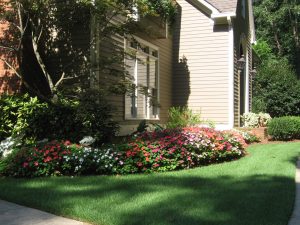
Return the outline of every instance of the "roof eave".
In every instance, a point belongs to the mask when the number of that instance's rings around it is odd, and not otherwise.
[[[215,24],[230,24],[231,26],[232,22],[232,19],[236,17],[236,13],[230,12],[226,13],[221,13],[213,14],[211,15],[211,19],[213,20]]]
[[[204,9],[207,13],[211,14],[215,14],[219,13],[219,10],[204,0],[196,0],[206,9]]]

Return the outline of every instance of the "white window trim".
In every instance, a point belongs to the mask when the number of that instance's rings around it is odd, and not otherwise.
[[[134,35],[132,35],[133,39],[134,39],[139,43],[143,45],[147,46],[153,49],[158,53],[157,57],[151,56],[153,55],[142,52],[142,53],[150,57],[157,59],[158,64],[157,67],[157,98],[159,101],[160,97],[160,56],[159,47]],[[135,118],[131,117],[126,114],[126,107],[124,104],[124,119],[128,121],[130,120],[134,121],[145,120],[160,120],[160,109],[161,108],[157,107],[157,114],[156,118],[150,118],[150,110],[147,110],[147,114],[145,118]],[[128,41],[132,38],[126,39],[125,37],[124,44],[125,49],[136,50],[128,45]],[[137,73],[138,71],[137,64],[135,64],[135,70],[134,68],[135,73],[134,76],[135,80],[134,84],[137,85],[137,78],[138,74]],[[149,100],[146,101],[147,107],[147,108],[151,108],[149,106]],[[126,104],[126,101],[123,102]],[[145,106],[146,105],[142,106],[145,107]],[[124,61],[125,63],[125,58]]]

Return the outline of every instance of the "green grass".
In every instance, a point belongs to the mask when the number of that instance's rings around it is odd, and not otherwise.
[[[30,179],[22,179],[0,178],[0,198],[6,200],[44,210],[61,215],[100,225],[146,225],[150,224],[157,225],[250,225],[286,225],[292,212],[295,192],[294,176],[295,172],[295,163],[300,151],[300,143],[288,143],[284,144],[254,145],[248,149],[249,155],[241,160],[189,170],[148,175],[113,176],[69,177]]]

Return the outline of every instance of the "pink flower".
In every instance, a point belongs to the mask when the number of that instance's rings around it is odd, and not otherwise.
[[[34,163],[35,166],[38,166],[39,164],[36,160]]]
[[[64,143],[64,145],[69,146],[67,145],[71,145],[71,142],[68,140],[67,139]]]
[[[49,156],[45,158],[44,161],[44,162],[48,162],[52,160],[53,159]]]
[[[23,168],[24,168],[28,167],[29,163],[28,162],[24,162],[23,164]]]

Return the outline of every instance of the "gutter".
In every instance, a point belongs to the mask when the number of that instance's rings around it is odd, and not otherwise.
[[[235,18],[236,18],[236,13],[216,13],[218,14],[213,13],[212,15],[211,13],[211,18],[214,22],[216,24],[227,24],[231,25],[232,23],[232,19]]]

